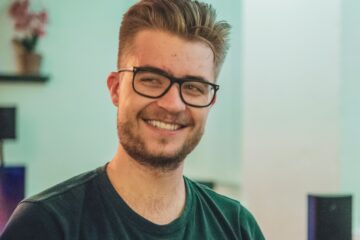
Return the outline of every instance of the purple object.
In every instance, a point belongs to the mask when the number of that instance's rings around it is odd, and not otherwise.
[[[25,169],[26,168],[22,166],[17,167],[0,167],[0,234],[4,228],[7,221],[19,202],[24,198]]]

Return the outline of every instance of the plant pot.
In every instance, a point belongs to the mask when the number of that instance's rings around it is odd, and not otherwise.
[[[27,75],[35,75],[39,74],[41,65],[42,57],[40,54],[33,52],[26,51],[17,41],[13,41],[13,45],[15,50],[15,54],[16,68],[17,73]]]
[[[31,53],[25,52],[16,55],[16,59],[17,71],[19,74],[32,75],[34,75],[39,74],[41,63],[42,57],[41,55],[36,53]]]

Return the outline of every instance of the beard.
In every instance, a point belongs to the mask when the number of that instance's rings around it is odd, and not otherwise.
[[[146,139],[142,136],[136,125],[136,120],[130,121],[132,120],[121,121],[118,113],[117,126],[117,130],[120,143],[129,156],[140,164],[153,169],[165,172],[173,170],[179,167],[186,157],[197,145],[199,143],[204,132],[204,127],[195,130],[193,134],[186,139],[185,138],[184,144],[177,149],[170,153],[166,153],[164,150],[167,144],[175,139],[161,138],[160,140]],[[158,120],[167,119],[169,115],[177,122],[189,127],[194,125],[192,119],[181,113],[175,115],[169,113],[162,109],[150,109],[146,108],[137,114],[138,121],[143,121],[143,119],[150,119],[155,116]],[[158,141],[160,147],[152,150],[148,147],[147,141]],[[163,147],[163,150],[160,148]]]

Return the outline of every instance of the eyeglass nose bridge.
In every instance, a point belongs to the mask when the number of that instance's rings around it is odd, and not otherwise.
[[[158,98],[160,98],[166,95],[175,83],[177,83],[179,87],[178,92],[179,95],[182,102],[187,105],[188,104],[184,98],[182,92],[181,87],[182,89],[182,85],[186,80],[181,79],[173,77],[167,76],[166,77],[168,80],[169,78],[170,83],[168,87],[165,90]]]

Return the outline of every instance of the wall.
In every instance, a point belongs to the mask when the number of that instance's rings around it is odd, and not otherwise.
[[[267,239],[286,240],[306,239],[306,194],[310,192],[350,192],[356,194],[355,226],[359,226],[359,212],[358,164],[360,132],[357,123],[360,117],[358,105],[359,73],[358,67],[360,52],[359,46],[360,34],[355,27],[359,25],[359,4],[357,0],[322,0],[318,1],[302,0],[284,1],[236,0],[217,1],[211,0],[221,17],[232,23],[231,49],[219,79],[221,86],[218,100],[209,117],[207,131],[198,149],[189,157],[185,173],[193,178],[217,180],[237,194],[240,186],[242,200],[253,212],[263,229]],[[100,2],[90,1],[41,1],[33,0],[37,4],[44,4],[49,11],[50,21],[47,36],[40,41],[39,49],[44,55],[43,72],[50,74],[51,80],[45,84],[20,84],[0,83],[0,105],[18,105],[18,140],[5,142],[5,157],[8,164],[24,164],[28,166],[27,195],[31,195],[66,178],[101,165],[111,159],[116,147],[115,109],[110,102],[106,87],[106,75],[116,67],[117,31],[122,14],[135,0],[118,1],[110,0]],[[12,31],[5,12],[8,1],[0,1],[0,72],[14,70],[13,52],[10,43]]]
[[[343,69],[342,74],[343,80],[341,86],[342,110],[341,114],[342,118],[341,153],[341,187],[344,191],[349,192],[354,194],[353,204],[354,202],[354,227],[360,240],[360,188],[359,184],[360,156],[360,150],[359,146],[360,142],[360,107],[360,96],[359,92],[360,86],[360,70],[359,66],[360,60],[360,10],[360,2],[356,0],[343,0],[342,9],[343,20],[342,21],[342,67]]]
[[[297,240],[306,239],[307,193],[339,192],[339,167],[340,121],[339,117],[341,60],[341,17],[340,0],[322,0],[318,1],[302,0],[285,1],[281,0],[266,1],[256,0],[244,1],[243,62],[243,97],[244,107],[242,111],[243,121],[242,144],[242,182],[244,199],[257,217],[268,239],[284,240],[288,239]]]
[[[27,195],[31,195],[66,178],[101,165],[110,160],[116,148],[115,112],[107,92],[106,79],[108,73],[116,68],[116,51],[118,26],[122,12],[130,4],[125,2],[110,1],[106,4],[90,4],[84,1],[46,1],[46,7],[49,11],[50,21],[47,36],[40,41],[39,50],[44,56],[43,72],[50,75],[50,80],[47,84],[0,83],[0,103],[15,104],[18,108],[18,139],[14,142],[5,142],[5,157],[8,164],[24,164],[28,166],[27,185]],[[14,59],[10,43],[11,35],[1,35],[2,49],[7,49],[6,54],[1,54],[1,71],[14,70]],[[1,29],[12,28],[3,10],[1,25]]]

